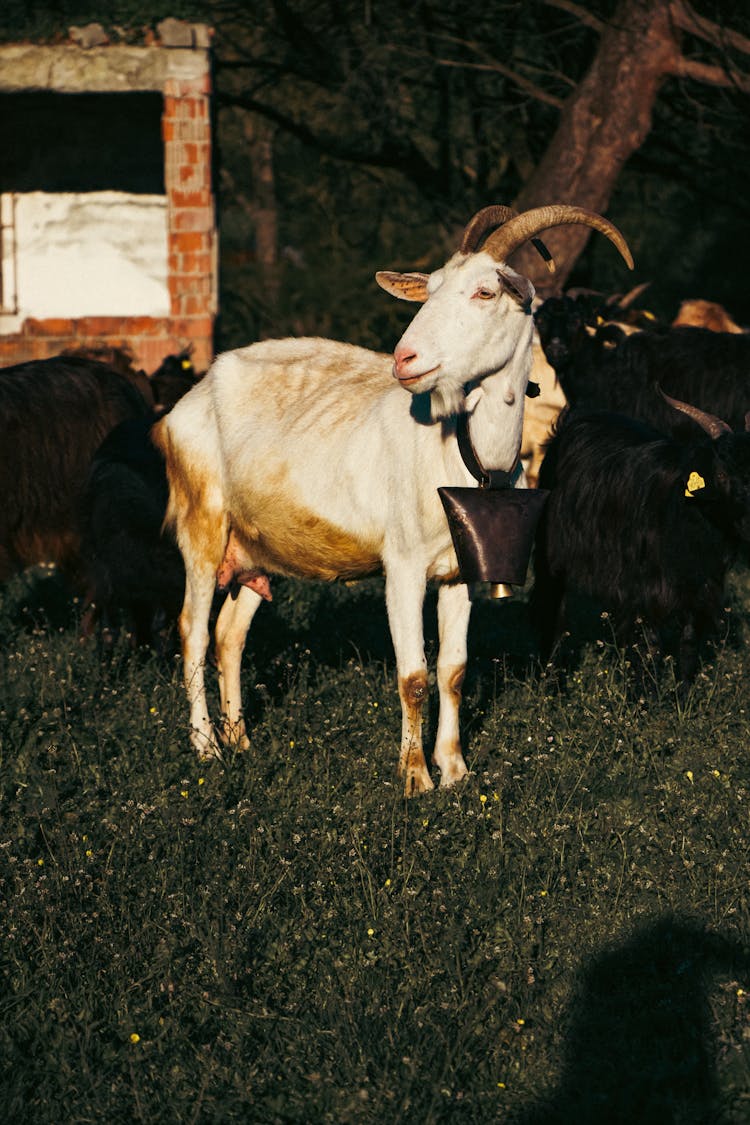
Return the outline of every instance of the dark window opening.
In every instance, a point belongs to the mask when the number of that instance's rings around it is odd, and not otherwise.
[[[162,94],[146,92],[126,93],[66,94],[51,92],[24,92],[0,95],[0,192],[83,192],[113,190],[139,194],[165,194],[163,145],[161,133]]]

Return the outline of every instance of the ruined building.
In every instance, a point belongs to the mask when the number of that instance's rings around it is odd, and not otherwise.
[[[165,355],[192,345],[194,368],[204,370],[212,359],[217,296],[217,241],[211,177],[210,34],[206,27],[167,19],[150,45],[139,46],[107,41],[104,35],[72,34],[70,41],[59,45],[12,44],[0,46],[0,366],[53,355],[73,346],[130,348],[137,366],[152,372]]]

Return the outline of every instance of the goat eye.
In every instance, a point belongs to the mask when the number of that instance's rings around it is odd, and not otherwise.
[[[489,300],[493,299],[495,295],[494,291],[484,287],[480,287],[477,291],[474,296],[482,300]]]

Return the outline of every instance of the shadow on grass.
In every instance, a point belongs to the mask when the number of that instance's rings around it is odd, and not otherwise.
[[[514,1118],[514,1125],[634,1125],[718,1125],[722,1122],[709,997],[716,980],[746,975],[750,969],[750,953],[731,939],[710,932],[698,924],[672,917],[639,928],[628,940],[597,955],[581,969],[570,1010],[563,1072],[559,1083],[545,1102]]]

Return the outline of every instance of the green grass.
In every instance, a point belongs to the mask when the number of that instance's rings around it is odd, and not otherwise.
[[[747,658],[740,643],[722,650],[705,666],[687,700],[678,702],[667,669],[645,698],[628,690],[620,652],[605,640],[591,643],[565,677],[538,679],[528,672],[523,602],[477,605],[464,709],[466,756],[472,775],[463,785],[406,802],[395,774],[400,714],[379,582],[332,588],[279,583],[252,630],[244,672],[253,748],[222,763],[199,763],[190,749],[178,658],[134,655],[123,637],[108,651],[78,641],[71,607],[28,577],[0,589],[0,947],[2,988],[0,1119],[11,1122],[347,1122],[673,1123],[750,1122],[750,921],[747,895],[750,857]],[[744,622],[746,575],[733,586],[734,616]]]

